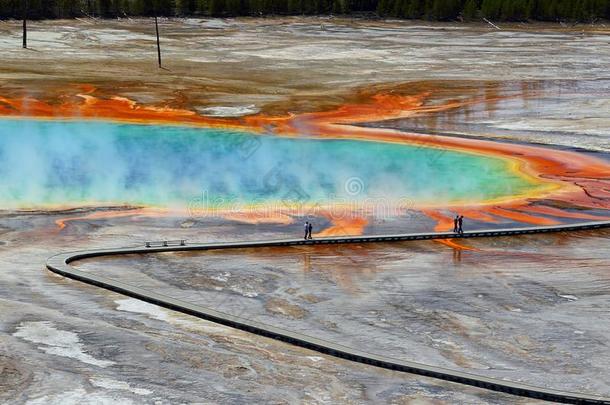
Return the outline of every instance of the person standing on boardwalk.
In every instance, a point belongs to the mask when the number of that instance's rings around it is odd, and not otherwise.
[[[304,235],[304,239],[308,239],[308,236],[310,232],[310,225],[308,221],[306,221],[304,225],[305,234]]]
[[[309,223],[308,226],[308,239],[312,239],[312,231],[313,227],[312,223]]]
[[[458,219],[458,232],[459,234],[463,234],[463,217],[461,214]]]
[[[459,228],[458,227],[459,215],[456,215],[453,221],[454,225],[453,231],[454,233],[458,233]]]

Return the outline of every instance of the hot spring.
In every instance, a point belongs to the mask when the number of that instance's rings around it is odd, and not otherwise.
[[[101,204],[124,204],[162,207],[183,206],[204,193],[212,199],[250,204],[269,203],[288,198],[306,202],[322,203],[343,200],[385,199],[390,202],[408,200],[417,205],[466,203],[515,196],[533,191],[540,186],[536,181],[516,172],[506,160],[472,154],[414,146],[365,141],[278,137],[234,130],[155,125],[142,125],[92,121],[5,120],[0,120],[0,203],[3,208],[36,208]]]

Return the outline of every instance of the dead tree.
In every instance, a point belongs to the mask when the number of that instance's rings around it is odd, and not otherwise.
[[[155,21],[156,35],[157,47],[158,61],[158,65],[160,69],[162,66],[161,52],[160,45],[160,41],[158,24],[158,20],[156,14],[155,17]]]
[[[22,45],[24,49],[27,49],[27,23],[28,5],[28,1],[24,0],[23,5],[23,24]]]

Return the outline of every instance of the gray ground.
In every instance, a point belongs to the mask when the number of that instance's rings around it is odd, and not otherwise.
[[[72,224],[61,233],[53,232],[53,215],[23,216],[3,219],[2,279],[1,364],[2,401],[9,403],[186,403],[337,403],[385,402],[390,403],[532,403],[496,393],[353,364],[167,311],[132,299],[67,280],[45,271],[42,264],[49,253],[63,249],[134,244],[145,235],[163,235],[202,240],[217,239],[218,230],[223,229],[223,240],[242,239],[253,230],[250,226],[225,224],[220,228],[201,222],[190,228],[180,228],[180,221],[142,219],[136,223],[129,219]],[[235,273],[231,281],[234,291],[243,286],[246,295],[275,286],[284,292],[299,280],[275,274],[269,286],[261,276]],[[224,283],[199,274],[200,294],[206,294],[206,279],[221,287]],[[270,303],[272,311],[284,311],[286,293],[277,294],[277,304]],[[314,301],[319,294],[330,294],[331,290],[317,292],[307,299]],[[264,237],[280,237],[281,233],[268,230]],[[229,291],[228,300],[244,295]],[[188,281],[189,275],[175,279],[177,283]],[[222,278],[223,274],[213,270],[209,275],[218,275]],[[101,263],[89,263],[97,270]],[[330,268],[326,276],[333,278],[333,272]],[[169,274],[162,268],[159,277]],[[36,229],[29,232],[23,231],[24,227]],[[187,271],[188,266],[175,271]]]
[[[80,83],[91,83],[103,90],[139,101],[191,107],[205,114],[235,116],[253,113],[260,110],[278,113],[315,110],[340,103],[355,89],[366,87],[392,88],[399,85],[430,91],[432,96],[446,94],[444,81],[457,81],[467,88],[470,83],[478,91],[493,95],[497,88],[484,88],[479,81],[500,82],[500,88],[512,82],[519,88],[523,81],[546,81],[533,85],[539,89],[548,82],[563,81],[562,92],[569,92],[573,81],[608,79],[607,67],[610,63],[609,27],[603,24],[564,28],[559,25],[505,25],[501,31],[484,24],[480,25],[399,21],[379,22],[338,19],[303,18],[266,19],[162,20],[161,31],[165,70],[159,70],[156,65],[154,26],[150,20],[31,22],[29,26],[30,51],[21,49],[21,22],[0,21],[0,87],[3,91],[34,96],[65,91]],[[583,131],[591,127],[599,129],[598,117],[608,118],[607,86],[602,99],[588,90],[589,99],[574,106],[562,105],[563,117],[553,116],[555,109],[521,124],[544,130],[570,128]],[[591,113],[583,117],[572,117],[570,113],[582,114],[585,109]]]
[[[610,385],[601,377],[607,373],[610,312],[607,308],[610,301],[610,266],[605,253],[610,246],[610,231],[542,237],[536,236],[468,241],[477,251],[456,252],[435,242],[252,250],[225,252],[160,254],[87,261],[80,268],[203,306],[379,354],[544,386],[559,387],[566,390],[610,394]],[[118,310],[141,312],[157,317],[148,305],[142,306],[132,299],[115,300]]]

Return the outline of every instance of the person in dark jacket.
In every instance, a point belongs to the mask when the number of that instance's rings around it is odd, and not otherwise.
[[[459,228],[458,227],[459,215],[456,215],[453,221],[454,225],[453,231],[454,233],[458,233]]]
[[[312,223],[309,223],[308,226],[308,239],[312,239],[312,231],[313,227]]]
[[[459,234],[463,234],[463,217],[461,214],[458,219],[458,232]]]

